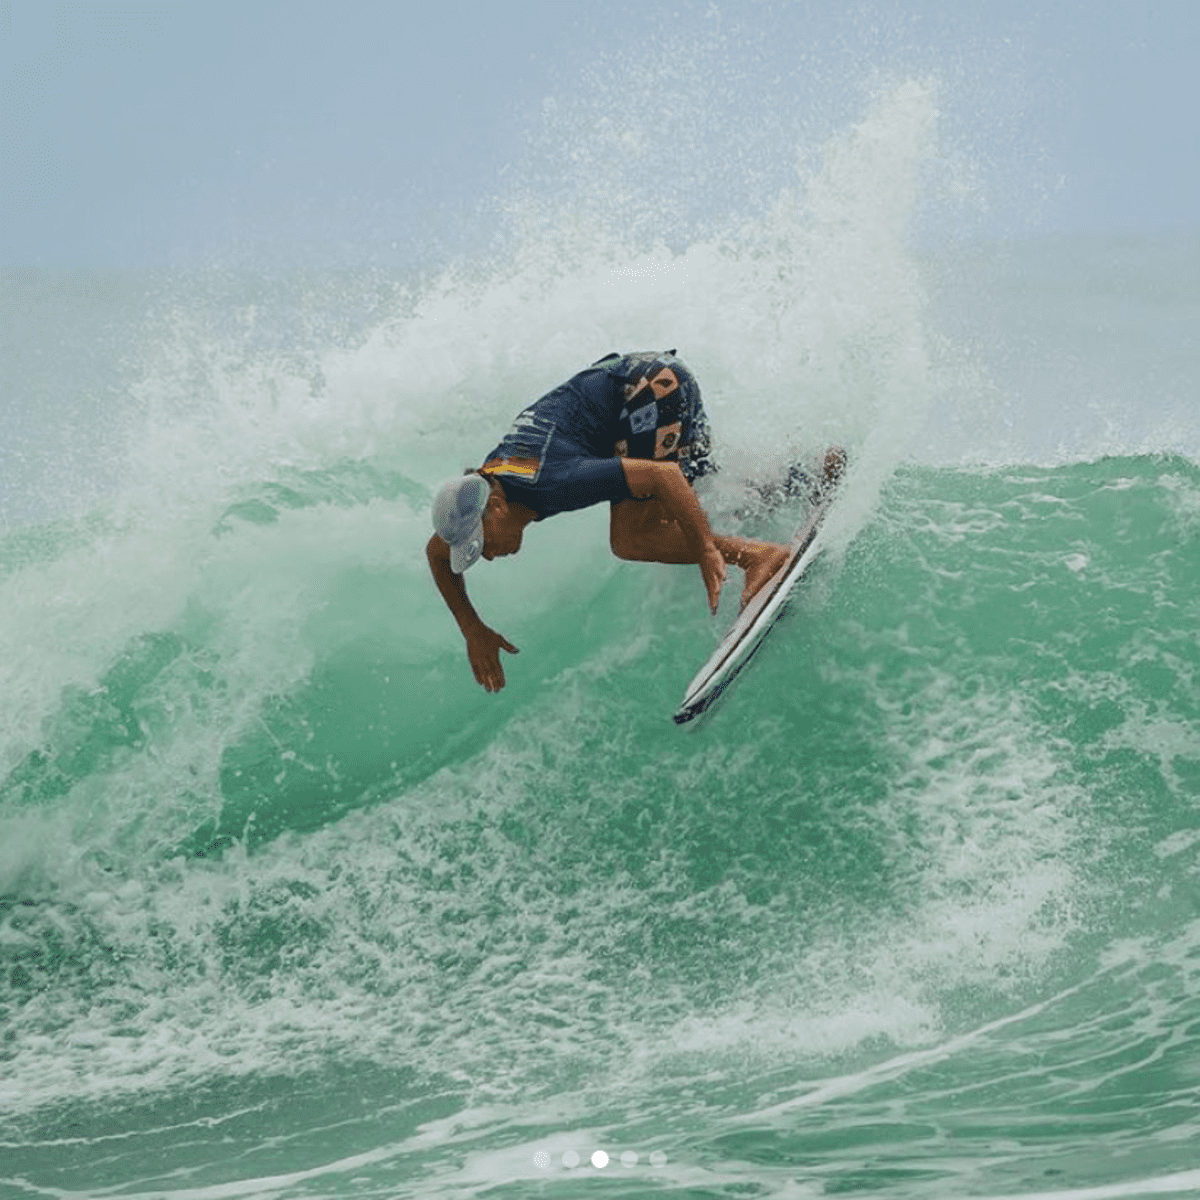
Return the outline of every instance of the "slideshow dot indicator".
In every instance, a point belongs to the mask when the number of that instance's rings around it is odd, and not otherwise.
[[[535,1153],[533,1159],[535,1166],[541,1169],[548,1169],[551,1164],[551,1160],[550,1156],[546,1151],[542,1150]]]
[[[609,1161],[609,1157],[607,1153],[602,1150],[597,1150],[592,1154],[591,1159],[592,1166],[596,1168],[601,1169],[607,1166]]]
[[[567,1150],[562,1156],[562,1162],[565,1167],[572,1168],[577,1167],[580,1161],[578,1153],[573,1150]]]

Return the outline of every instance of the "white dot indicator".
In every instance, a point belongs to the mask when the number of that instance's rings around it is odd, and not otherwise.
[[[667,1155],[662,1150],[654,1150],[649,1156],[649,1160],[652,1166],[657,1167],[661,1167],[665,1165],[667,1161]]]
[[[541,1169],[548,1169],[551,1163],[550,1155],[545,1150],[536,1152],[533,1158],[535,1166]]]
[[[592,1154],[591,1159],[592,1166],[599,1169],[606,1167],[609,1161],[609,1157],[607,1153],[602,1150],[597,1150]]]
[[[578,1166],[580,1160],[578,1153],[573,1150],[567,1150],[562,1156],[562,1162],[565,1167],[572,1168]]]
[[[621,1154],[621,1162],[624,1167],[629,1168],[635,1167],[639,1160],[639,1156],[637,1152],[632,1150],[627,1150]]]

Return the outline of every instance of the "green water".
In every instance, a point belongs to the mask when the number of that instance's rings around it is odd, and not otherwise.
[[[348,464],[241,496],[194,538],[205,549],[178,589],[172,616],[123,637],[98,631],[93,681],[59,686],[35,730],[10,738],[0,790],[7,840],[0,991],[5,1041],[3,1185],[11,1195],[879,1195],[1141,1194],[1198,1192],[1200,1045],[1200,469],[1184,458],[1134,456],[1045,468],[899,470],[855,525],[853,472],[825,554],[755,663],[696,732],[675,728],[669,714],[736,602],[710,621],[694,571],[597,560],[541,589],[477,591],[521,649],[499,698],[473,685],[458,636],[424,577],[401,560],[357,562],[353,543],[312,562],[312,547],[405,518],[422,493],[381,464]],[[11,588],[42,589],[42,617],[63,577],[84,577],[122,535],[84,527],[25,532],[0,546]],[[272,618],[297,639],[304,669],[288,674],[258,633]],[[583,533],[541,531],[547,563],[568,559]],[[273,579],[259,596],[247,587],[251,562]]]

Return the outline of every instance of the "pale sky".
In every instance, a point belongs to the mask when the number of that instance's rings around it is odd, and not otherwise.
[[[254,0],[132,4],[14,0],[0,4],[3,49],[3,201],[0,264],[139,266],[220,261],[305,265],[403,264],[487,229],[491,207],[535,161],[544,183],[549,171],[544,112],[595,89],[595,69],[640,62],[686,73],[688,45],[709,47],[698,70],[713,78],[707,124],[681,133],[701,148],[724,103],[738,110],[759,158],[795,162],[798,139],[814,143],[857,117],[872,81],[907,74],[936,78],[943,89],[941,134],[974,168],[988,203],[970,232],[982,237],[1065,232],[1147,232],[1200,224],[1200,0],[988,0],[846,4],[832,0],[643,0],[435,0]],[[726,127],[711,153],[728,158],[733,136]]]

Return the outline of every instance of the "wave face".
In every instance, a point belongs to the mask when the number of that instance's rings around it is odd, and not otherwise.
[[[827,146],[822,167],[736,227],[675,246],[615,239],[523,209],[502,262],[401,289],[369,277],[112,283],[101,300],[141,352],[135,380],[122,385],[120,478],[80,515],[44,510],[0,539],[0,988],[4,1186],[12,1195],[235,1196],[575,1196],[608,1184],[625,1195],[1126,1195],[1200,1192],[1195,1084],[1200,1054],[1200,476],[1183,407],[1153,445],[1155,395],[1106,406],[1112,450],[980,462],[973,437],[1005,413],[979,367],[933,335],[924,269],[905,241],[937,120],[930,90],[909,82]],[[704,498],[719,526],[781,536],[800,514],[747,512],[745,483],[840,441],[852,459],[825,553],[752,668],[697,731],[676,729],[669,715],[737,605],[733,586],[714,622],[694,569],[616,563],[606,552],[606,514],[591,510],[534,528],[519,559],[477,567],[467,579],[483,615],[522,648],[499,697],[478,690],[423,560],[432,488],[487,451],[521,405],[608,350],[675,345],[701,378],[724,469]],[[1062,410],[1039,428],[1062,447]],[[1064,265],[1052,293],[1081,284]],[[938,462],[919,456],[935,425]]]

